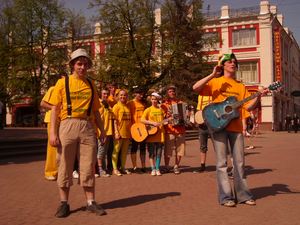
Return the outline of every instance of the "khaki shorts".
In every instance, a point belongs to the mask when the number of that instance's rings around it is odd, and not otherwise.
[[[172,134],[166,134],[165,137],[165,148],[164,155],[170,157],[172,156],[173,150],[179,156],[184,156],[185,154],[185,134],[176,134],[178,135]]]
[[[58,170],[58,175],[57,182],[59,187],[69,187],[73,184],[73,180],[72,176],[75,158],[76,157],[78,158],[79,166],[79,177],[78,182],[81,186],[88,187],[93,187],[95,184],[95,175],[96,152],[96,138],[94,128],[91,122],[87,120],[77,119],[75,118],[66,119],[61,121],[59,129],[59,138],[62,146],[58,148],[58,152],[60,160]]]

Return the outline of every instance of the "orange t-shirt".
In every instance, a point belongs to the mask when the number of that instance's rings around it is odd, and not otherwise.
[[[250,96],[250,94],[242,83],[239,82],[234,79],[222,76],[218,78],[214,78],[209,81],[200,92],[199,94],[202,95],[208,95],[212,96],[212,100],[215,104],[216,103],[224,101],[227,97],[231,96],[235,96],[236,97],[238,101],[240,101],[249,96]],[[230,122],[226,128],[227,131],[238,132],[242,132],[243,129],[242,124],[242,116],[243,118],[242,107],[249,103],[246,103],[241,107],[239,109],[240,114],[239,118],[234,119]]]
[[[172,104],[182,103],[182,101],[177,99],[166,99],[162,105],[161,106],[165,114],[165,117],[169,117],[171,116],[170,109],[172,108]],[[181,134],[185,133],[185,126],[179,125],[175,125],[169,124],[165,126],[165,129],[166,133],[175,134]]]
[[[113,107],[117,102],[117,101],[114,96],[110,95],[109,94],[107,101],[110,107],[113,108]]]
[[[136,123],[141,121],[140,120],[142,116],[145,109],[145,105],[141,102],[136,100],[137,99],[134,99],[130,101],[127,104],[127,105],[129,108],[131,113],[132,119],[132,123]]]

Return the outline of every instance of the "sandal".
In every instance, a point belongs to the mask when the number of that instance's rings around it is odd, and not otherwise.
[[[119,170],[115,170],[113,171],[114,175],[118,176],[122,176],[122,175]]]
[[[228,200],[222,204],[223,206],[228,207],[235,207],[236,205],[236,203],[232,200]]]
[[[243,203],[247,205],[253,206],[257,204],[256,203],[255,200],[251,199],[248,200],[244,202]]]

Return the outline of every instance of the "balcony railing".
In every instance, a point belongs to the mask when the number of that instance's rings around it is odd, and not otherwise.
[[[255,16],[259,15],[260,11],[260,7],[259,6],[255,6],[253,7],[249,7],[234,9],[230,9],[229,13],[229,17],[232,18],[238,18],[242,17]]]
[[[219,19],[221,15],[221,11],[219,10],[220,11],[216,11],[204,13],[203,14],[204,19],[208,21],[213,20],[217,20]]]

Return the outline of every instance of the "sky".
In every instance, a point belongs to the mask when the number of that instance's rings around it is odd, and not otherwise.
[[[277,10],[284,15],[284,26],[289,28],[293,33],[295,38],[300,46],[300,0],[269,0],[270,5],[277,5]],[[256,6],[260,4],[260,0],[204,0],[203,8],[206,9],[209,4],[211,12],[220,10],[222,5],[227,5],[231,8],[240,8]],[[95,15],[96,11],[92,9],[88,9],[89,0],[62,0],[67,8],[84,13],[87,17]]]

